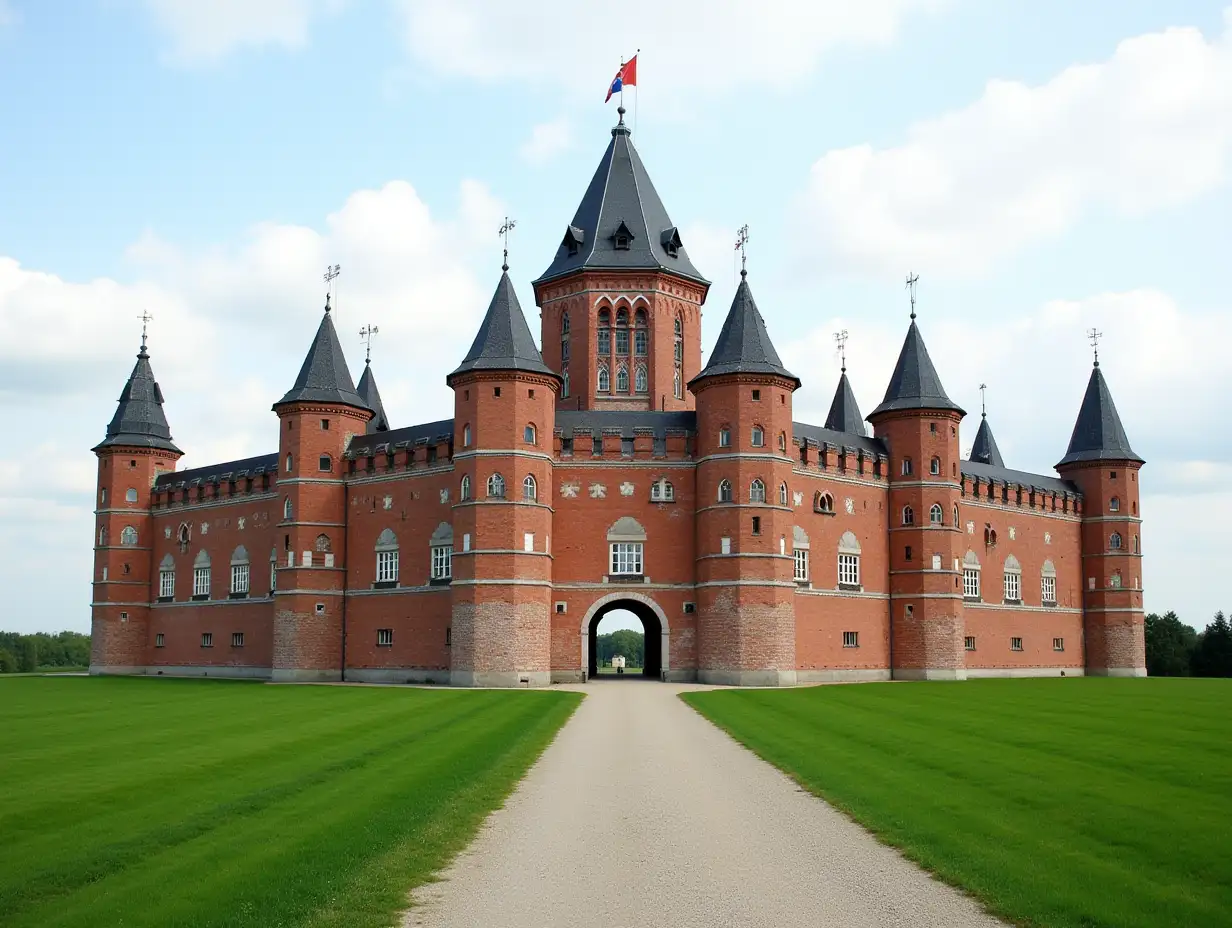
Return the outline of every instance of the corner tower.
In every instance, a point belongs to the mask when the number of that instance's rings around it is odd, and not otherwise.
[[[163,408],[163,395],[151,369],[144,330],[136,363],[124,387],[103,441],[92,449],[98,459],[96,505],[90,673],[94,674],[143,672],[149,640],[153,537],[151,490],[157,475],[174,469],[183,452],[173,443]]]
[[[352,435],[363,434],[373,413],[354,387],[331,316],[327,297],[324,315],[293,386],[273,407],[279,418],[279,462],[277,486],[280,510],[281,557],[276,579],[272,680],[304,682],[340,680],[343,668],[346,512],[342,465],[343,454]]]
[[[483,321],[468,354],[446,380],[455,393],[453,546],[451,684],[468,686],[546,685],[550,683],[551,617],[552,448],[559,377],[546,365],[535,346],[505,265]]]
[[[544,363],[562,377],[556,405],[564,409],[693,410],[695,402],[685,386],[700,370],[700,319],[709,284],[692,264],[677,227],[671,221],[638,154],[619,107],[620,121],[611,131],[612,138],[574,216],[566,228],[552,263],[534,284],[536,301],[541,308],[541,341]]]
[[[788,450],[792,433],[792,395],[801,383],[779,360],[742,269],[740,283],[707,366],[687,386],[697,396],[697,511],[696,524],[699,680],[710,683],[756,685],[791,685],[796,679],[793,561],[793,514],[787,494],[793,463]]]
[[[1146,676],[1142,575],[1140,493],[1138,476],[1144,461],[1132,450],[1096,357],[1066,454],[1055,467],[1060,474],[1077,485],[1084,496],[1082,533],[1085,659],[1087,674],[1110,676]]]
[[[961,486],[959,472],[959,428],[965,412],[947,397],[915,320],[914,297],[910,326],[882,403],[868,416],[877,437],[885,441],[890,451],[889,508],[892,676],[896,679],[965,679],[964,622],[960,567],[963,539],[957,517]]]

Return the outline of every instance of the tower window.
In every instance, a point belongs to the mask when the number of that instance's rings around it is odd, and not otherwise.
[[[910,457],[903,457],[901,464],[901,473],[903,476],[907,476],[911,475],[913,471],[912,466],[912,461]]]
[[[1123,541],[1122,537],[1119,533],[1113,532],[1109,538],[1109,550],[1120,550],[1123,546]]]
[[[940,475],[940,461],[938,457],[933,457],[930,462],[930,475]]]
[[[914,524],[914,512],[912,506],[904,506],[902,510],[902,526],[909,526]]]
[[[751,434],[751,442],[752,446],[757,448],[764,447],[764,432],[762,428],[758,426],[753,426]]]
[[[125,496],[126,502],[131,503],[136,503],[138,500],[138,491],[134,488],[127,488]]]
[[[935,503],[930,508],[930,524],[939,525],[943,523],[943,512],[942,508],[939,504]]]
[[[524,442],[532,445],[536,443],[536,430],[533,424],[529,424],[524,427]]]
[[[326,418],[322,418],[320,421],[322,430],[329,430],[330,426],[330,420]]]
[[[755,515],[752,519],[752,534],[756,536],[761,534],[761,518]]]
[[[1109,500],[1109,512],[1120,512],[1120,502],[1118,497],[1114,496]]]
[[[752,397],[752,401],[760,401],[761,398],[759,389],[754,389],[751,391]]]
[[[635,392],[644,393],[648,392],[648,382],[646,368],[640,366],[636,369],[635,376]]]
[[[719,430],[719,447],[722,448],[730,447],[731,443],[731,434],[730,429],[724,428]]]
[[[332,468],[332,458],[328,455],[321,455],[319,461],[319,470],[322,472],[329,472]]]

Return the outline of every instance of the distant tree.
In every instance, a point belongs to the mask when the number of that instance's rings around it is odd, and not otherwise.
[[[1174,612],[1170,611],[1163,615],[1147,614],[1145,621],[1146,664],[1149,676],[1189,676],[1191,669],[1191,658],[1198,641],[1198,634],[1194,629],[1180,621]]]
[[[625,656],[628,667],[644,667],[644,634],[630,629],[619,629],[611,633],[598,635],[596,641],[596,655],[600,665],[608,665],[613,657],[617,655]]]
[[[0,649],[0,674],[13,673],[17,671],[17,660],[13,653],[7,649]]]
[[[34,672],[38,666],[38,650],[37,641],[34,636],[22,636],[19,640],[17,655],[18,672]]]
[[[1211,677],[1232,677],[1232,629],[1222,611],[1216,613],[1214,620],[1199,636],[1192,655],[1191,671],[1194,676]]]

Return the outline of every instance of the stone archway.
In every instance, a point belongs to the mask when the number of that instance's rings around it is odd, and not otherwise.
[[[669,651],[670,631],[666,615],[656,602],[644,594],[633,592],[618,592],[605,595],[592,604],[583,618],[580,629],[581,637],[580,660],[585,680],[594,674],[596,667],[596,640],[595,631],[602,617],[613,610],[624,609],[634,613],[642,622],[645,634],[646,656],[643,676],[655,679],[664,679],[669,668]]]

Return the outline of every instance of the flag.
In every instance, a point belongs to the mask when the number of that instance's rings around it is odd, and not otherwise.
[[[612,95],[621,91],[625,85],[636,86],[637,80],[637,55],[621,66],[609,88],[605,102],[610,101]]]

